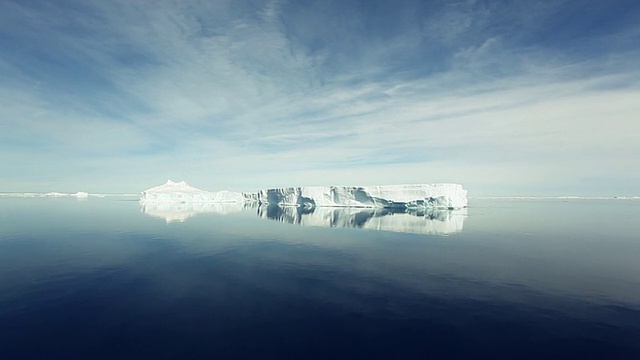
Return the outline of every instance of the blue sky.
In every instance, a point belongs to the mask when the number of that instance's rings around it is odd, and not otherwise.
[[[210,190],[242,190],[297,185],[361,185],[446,182],[462,183],[474,195],[640,195],[640,1],[378,1],[374,0],[304,1],[9,1],[0,1],[0,191],[136,192],[171,179],[188,181],[191,185]]]

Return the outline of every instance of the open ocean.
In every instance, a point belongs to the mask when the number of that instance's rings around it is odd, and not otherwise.
[[[310,358],[469,359],[473,358],[554,359],[640,359],[640,200],[547,199],[543,200],[471,199],[468,210],[415,213],[374,212],[361,209],[320,209],[311,213],[292,208],[263,208],[235,206],[175,206],[141,207],[133,197],[80,198],[16,198],[0,197],[0,359],[217,359]]]

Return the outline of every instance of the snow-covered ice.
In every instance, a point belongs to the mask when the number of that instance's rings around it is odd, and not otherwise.
[[[257,202],[261,204],[267,204],[283,206],[294,206],[307,208],[326,207],[404,208],[413,209],[436,208],[455,209],[467,207],[467,191],[458,184],[424,184],[373,186],[327,186],[293,187],[262,190],[255,193],[243,193],[226,191],[210,192],[191,187],[185,181],[175,182],[168,180],[165,184],[150,188],[142,192],[140,201],[144,203],[165,202],[192,203],[214,203]]]
[[[195,188],[189,185],[184,181],[174,182],[168,179],[165,184],[153,187],[142,192],[140,201],[144,203],[241,203],[245,202],[245,198],[243,194],[238,192],[225,191],[211,192],[206,191]]]
[[[216,213],[221,214],[240,211],[247,207],[258,206],[258,216],[308,226],[337,227],[354,227],[377,230],[426,234],[449,234],[461,231],[466,213],[466,209],[458,210],[467,206],[467,191],[457,184],[425,184],[351,187],[337,186],[295,187],[261,190],[254,193],[243,193],[226,191],[210,192],[192,187],[184,181],[175,182],[168,180],[165,184],[153,187],[140,193],[141,211],[148,215],[163,218],[168,222],[183,221],[190,217],[200,213]]]
[[[442,208],[453,209],[467,207],[467,191],[458,184],[413,184],[406,185],[367,186],[357,187],[331,186],[296,187],[262,190],[257,194],[259,202],[265,204],[274,204],[283,206],[320,207],[358,207],[381,208],[397,207],[416,208]]]

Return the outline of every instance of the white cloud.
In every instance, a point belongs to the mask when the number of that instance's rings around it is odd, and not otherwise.
[[[478,34],[472,42],[455,45],[448,67],[437,73],[421,73],[419,62],[406,72],[390,71],[383,61],[421,44],[420,33],[385,41],[374,39],[350,67],[329,69],[320,65],[329,59],[325,51],[314,52],[292,37],[281,20],[282,2],[272,1],[257,9],[243,8],[243,4],[219,1],[202,5],[211,7],[206,13],[194,3],[159,2],[154,4],[97,2],[86,5],[93,16],[73,16],[75,31],[60,30],[65,18],[61,10],[50,16],[27,7],[12,10],[52,34],[51,49],[63,49],[65,58],[80,59],[109,83],[94,91],[51,92],[65,84],[40,83],[13,63],[0,62],[0,78],[11,80],[0,84],[0,137],[14,141],[14,145],[0,145],[4,162],[0,171],[11,174],[4,182],[7,191],[27,191],[19,185],[37,183],[24,180],[38,168],[57,174],[60,185],[80,181],[93,184],[93,191],[135,191],[169,177],[184,178],[201,187],[249,190],[256,187],[330,183],[349,184],[452,181],[465,183],[480,192],[494,191],[502,186],[538,188],[553,181],[567,184],[587,178],[638,178],[639,159],[629,155],[640,153],[637,141],[640,89],[628,80],[640,78],[633,66],[638,54],[567,64],[563,56],[534,47],[515,48],[498,37]],[[429,21],[428,38],[446,34],[450,42],[492,16],[497,9],[486,9],[479,18],[471,19],[468,5],[447,8],[439,22]],[[40,142],[42,149],[29,143],[28,139]],[[48,190],[46,179],[38,190]],[[506,71],[492,71],[497,65]]]

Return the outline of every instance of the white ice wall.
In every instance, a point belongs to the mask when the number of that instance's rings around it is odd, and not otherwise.
[[[462,208],[467,206],[467,191],[458,184],[414,184],[408,185],[370,186],[356,187],[321,186],[313,187],[296,187],[262,190],[258,193],[258,200],[262,203],[274,204],[288,206],[325,207],[391,207],[396,206],[419,207],[448,208]]]
[[[419,208],[445,208],[452,209],[463,208],[467,206],[467,191],[458,184],[423,184],[351,187],[336,186],[293,187],[262,190],[256,193],[243,193],[224,191],[210,192],[191,187],[185,181],[175,182],[168,180],[165,184],[151,188],[142,192],[140,201],[146,203],[163,202],[224,203],[247,202],[256,201],[263,204],[267,204],[287,206],[298,206],[310,208],[321,207],[356,207],[379,208],[396,207]]]

